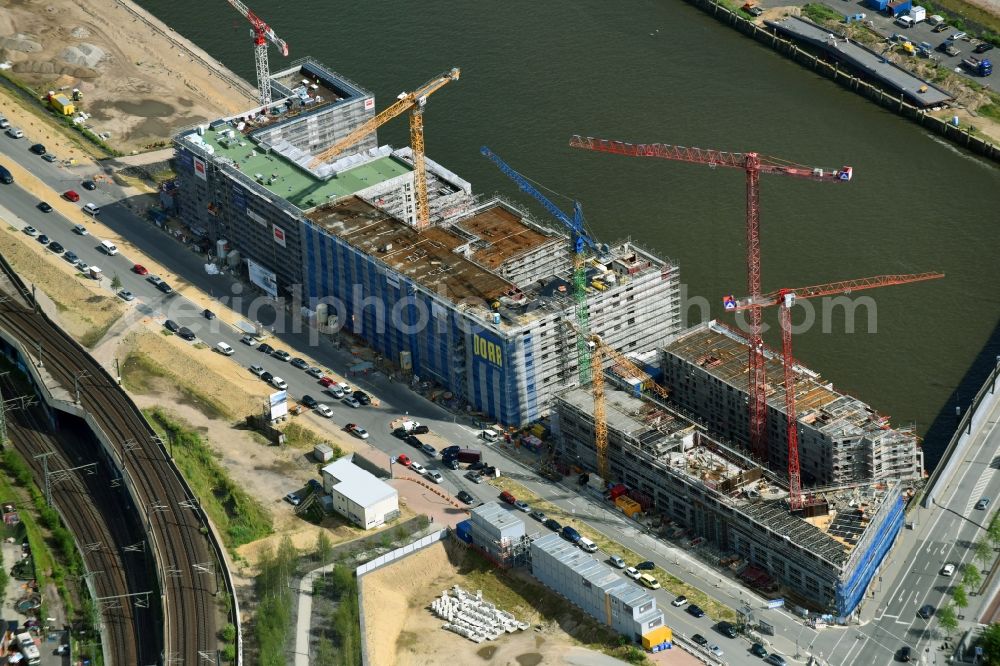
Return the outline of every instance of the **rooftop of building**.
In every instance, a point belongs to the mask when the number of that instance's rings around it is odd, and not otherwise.
[[[503,530],[519,524],[524,527],[524,521],[496,502],[488,502],[472,509],[471,514],[473,522],[480,521],[493,526],[502,531]]]
[[[294,62],[287,69],[271,73],[273,103],[266,109],[259,108],[257,112],[244,114],[244,118],[253,117],[252,131],[259,131],[272,128],[337,103],[370,96],[370,92],[343,76],[334,72],[312,58],[305,58]]]
[[[869,405],[854,397],[838,392],[815,372],[796,363],[795,370],[795,398],[799,422],[807,424],[833,437],[866,435],[887,438],[914,438],[914,434],[904,431],[892,430],[889,426],[889,418],[878,414]],[[715,321],[710,321],[680,332],[664,346],[664,350],[687,362],[700,367],[713,376],[744,393],[748,393],[748,377],[747,368],[748,346],[745,338],[734,330]],[[767,401],[772,407],[784,413],[783,365],[779,353],[766,348]]]
[[[347,196],[412,171],[412,167],[404,161],[390,154],[384,154],[342,171],[328,179],[321,179],[302,169],[281,155],[265,152],[250,138],[244,135],[232,120],[219,123],[214,123],[202,133],[193,131],[183,136],[185,141],[198,147],[208,146],[207,152],[216,160],[229,163],[272,193],[302,210],[309,210],[328,201]]]
[[[869,522],[893,487],[892,483],[886,483],[820,491],[808,495],[813,506],[826,506],[828,510],[806,511],[800,515],[791,512],[787,501],[787,486],[779,485],[777,477],[764,471],[743,456],[706,436],[690,422],[660,405],[606,384],[606,419],[609,430],[626,435],[624,442],[633,446],[638,457],[681,476],[714,493],[719,500],[739,510],[779,534],[788,535],[794,543],[801,544],[831,562],[843,562],[857,543]],[[575,388],[557,395],[556,402],[572,406],[592,420],[594,403],[591,388]]]
[[[553,233],[546,234],[536,227],[525,224],[523,217],[512,210],[501,205],[494,205],[478,210],[471,215],[456,222],[455,226],[479,240],[474,246],[473,259],[478,263],[492,270],[497,270],[508,260],[536,250],[548,244],[565,243],[566,239]]]
[[[517,290],[514,285],[455,252],[466,240],[444,227],[432,227],[419,231],[355,196],[311,210],[306,216],[309,222],[380,260],[402,276],[452,301],[476,299],[486,304]]]
[[[361,506],[370,506],[380,501],[397,495],[396,489],[382,481],[372,474],[353,463],[350,455],[341,458],[323,467],[322,471],[338,481],[332,488]]]

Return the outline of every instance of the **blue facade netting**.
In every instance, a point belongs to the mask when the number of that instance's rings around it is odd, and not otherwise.
[[[378,353],[398,363],[402,352],[409,352],[413,374],[423,379],[432,379],[447,390],[463,398],[475,409],[502,423],[519,425],[540,416],[536,397],[534,363],[526,364],[524,378],[527,383],[523,396],[517,388],[516,353],[525,349],[523,340],[515,341],[480,326],[455,309],[416,288],[412,282],[341,239],[307,222],[303,228],[307,304],[315,311],[316,304],[326,302],[345,329],[361,338]]]
[[[846,617],[857,607],[863,597],[868,586],[903,526],[905,520],[903,499],[899,497],[879,526],[874,526],[874,537],[865,552],[859,559],[846,581],[839,582],[836,587],[836,608],[839,616]]]

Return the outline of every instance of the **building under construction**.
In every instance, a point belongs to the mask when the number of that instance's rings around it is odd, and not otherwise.
[[[719,552],[732,554],[743,562],[739,572],[746,582],[767,594],[785,596],[806,607],[845,616],[853,613],[903,525],[903,502],[898,481],[889,480],[815,493],[806,512],[800,515],[790,511],[784,477],[761,468],[739,451],[707,436],[704,429],[659,403],[636,396],[634,392],[609,387],[605,394],[610,479],[641,491],[652,500],[650,511],[707,540]],[[560,457],[586,469],[596,469],[594,402],[591,390],[576,388],[556,396],[553,429]]]
[[[516,206],[498,199],[476,203],[469,184],[439,165],[427,160],[430,227],[417,230],[412,151],[378,146],[374,134],[334,162],[317,162],[316,157],[374,115],[374,99],[359,86],[309,59],[273,76],[275,92],[285,96],[265,106],[183,132],[175,138],[182,218],[194,229],[203,229],[233,266],[244,265],[248,279],[271,296],[289,297],[302,287],[301,300],[294,309],[322,331],[343,327],[366,341],[375,351],[422,381],[434,381],[461,403],[507,425],[524,425],[548,414],[553,393],[578,384],[577,312],[569,237],[532,221]],[[628,242],[602,246],[586,264],[585,292],[590,329],[618,350],[654,350],[666,336],[680,330],[679,268]]]
[[[923,477],[923,457],[918,437],[913,432],[890,428],[888,417],[882,416],[857,398],[839,393],[816,373],[800,365],[795,365],[795,398],[798,415],[799,454],[803,486],[837,486],[888,479],[915,480]],[[747,448],[749,444],[747,342],[740,334],[716,322],[707,322],[680,332],[667,341],[662,350],[662,381],[671,394],[671,401],[722,440]],[[780,354],[765,349],[767,378],[767,410],[768,464],[772,470],[787,470],[788,466],[783,370]]]

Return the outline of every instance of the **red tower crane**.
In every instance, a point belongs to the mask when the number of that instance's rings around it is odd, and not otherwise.
[[[759,229],[759,177],[760,173],[788,175],[823,181],[848,182],[853,174],[852,168],[845,166],[838,170],[833,170],[796,165],[754,153],[734,153],[707,149],[689,148],[664,144],[634,144],[613,140],[586,138],[575,135],[570,140],[570,147],[635,157],[648,157],[743,169],[746,173],[746,254],[748,291],[756,302],[761,296],[760,242]],[[766,421],[765,367],[762,350],[760,306],[750,305],[750,336],[748,368],[750,440],[751,450],[760,458],[767,460]]]
[[[934,272],[927,273],[886,275],[830,283],[795,289],[781,289],[756,297],[749,297],[737,300],[730,296],[724,297],[724,306],[728,312],[779,305],[779,318],[782,335],[782,347],[784,378],[790,508],[794,511],[803,508],[800,473],[796,407],[793,372],[794,362],[792,343],[790,309],[796,299],[806,299],[829,295],[849,293],[862,290],[941,278],[945,274]]]
[[[239,0],[227,0],[236,9],[251,23],[255,50],[255,60],[258,82],[259,98],[261,105],[266,106],[272,102],[267,49],[267,41],[271,41],[286,58],[289,53],[288,45],[283,39],[279,38],[270,26]]]

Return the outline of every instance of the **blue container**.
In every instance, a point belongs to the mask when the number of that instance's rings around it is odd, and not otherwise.
[[[458,523],[455,528],[457,537],[469,544],[472,544],[471,527],[471,520],[465,520]]]

